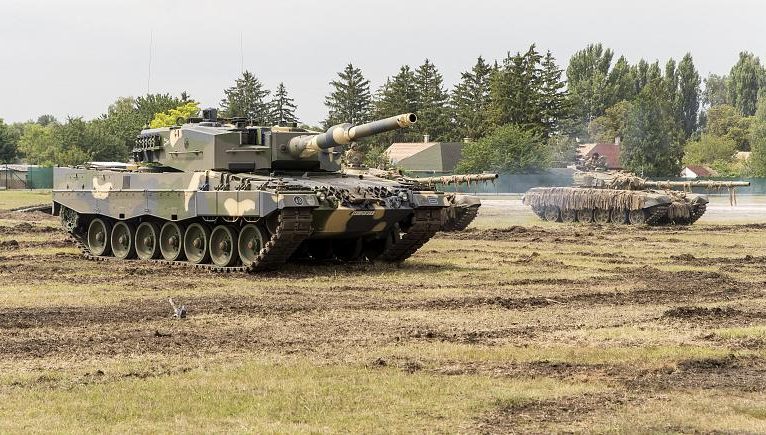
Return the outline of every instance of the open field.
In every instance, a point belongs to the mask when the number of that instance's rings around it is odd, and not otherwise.
[[[219,275],[156,264],[85,261],[57,227],[56,219],[41,213],[0,212],[0,432],[36,431],[331,432],[715,432],[766,432],[766,214],[720,210],[691,227],[647,228],[554,225],[538,221],[530,212],[508,202],[489,202],[474,227],[463,233],[438,235],[403,265],[292,266],[263,275]],[[9,199],[0,191],[0,209],[41,202],[38,197]],[[173,320],[167,297],[187,305],[189,318]]]

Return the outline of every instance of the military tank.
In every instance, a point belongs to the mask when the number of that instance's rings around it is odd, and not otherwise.
[[[339,124],[322,133],[307,131],[294,125],[266,127],[252,125],[244,118],[218,119],[216,109],[205,109],[202,116],[176,126],[143,130],[136,140],[132,167],[107,169],[61,168],[54,169],[53,210],[60,217],[63,228],[75,238],[86,256],[95,259],[139,259],[200,267],[220,271],[258,271],[274,269],[295,258],[307,261],[367,261],[402,262],[440,230],[442,211],[450,205],[444,193],[409,183],[401,183],[369,175],[360,176],[341,171],[342,147],[357,139],[409,126],[417,122],[416,114],[408,113],[360,125]]]
[[[540,187],[531,189],[523,196],[523,203],[531,207],[534,213],[544,220],[555,222],[576,222],[606,224],[661,225],[675,224],[680,225],[690,225],[697,221],[705,212],[709,201],[706,195],[692,193],[691,187],[702,187],[710,189],[729,189],[735,199],[734,188],[742,186],[749,186],[750,182],[691,181],[693,182],[650,181],[627,172],[612,170],[578,170],[574,171],[574,187]]]
[[[365,168],[355,164],[351,170],[361,171],[361,173],[368,173],[374,176],[433,190],[438,185],[454,185],[484,182],[493,182],[498,178],[498,174],[493,173],[473,174],[463,174],[428,177],[415,177],[407,176],[396,170],[382,170],[374,168]],[[465,230],[478,214],[481,203],[479,196],[456,192],[445,192],[445,197],[449,206],[442,210],[442,222],[441,231],[448,232]]]

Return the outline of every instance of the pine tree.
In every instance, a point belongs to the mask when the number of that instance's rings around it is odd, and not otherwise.
[[[462,138],[479,139],[489,133],[491,125],[487,117],[490,102],[489,87],[490,78],[494,69],[480,56],[471,71],[463,72],[461,76],[461,82],[456,85],[451,94],[451,105],[454,112],[457,133]]]
[[[545,70],[541,65],[542,58],[533,44],[525,54],[517,53],[512,56],[509,52],[502,65],[492,76],[490,83],[490,116],[494,126],[498,127],[507,124],[515,124],[528,129],[536,129],[539,134],[548,133],[550,119],[546,120],[550,115],[545,107],[547,98],[551,99],[550,103],[554,104],[558,97],[553,94],[561,88],[555,83],[557,74],[555,66],[552,62],[548,72],[550,83],[546,84]],[[550,87],[546,92],[546,85]],[[546,96],[547,92],[551,95]]]
[[[369,86],[370,82],[365,78],[360,70],[349,63],[343,71],[338,73],[338,80],[331,81],[332,92],[326,97],[325,102],[329,112],[327,118],[324,122],[324,126],[328,127],[343,123],[359,124],[370,121],[371,107],[371,98]]]
[[[385,84],[378,89],[374,103],[375,118],[380,119],[408,112],[418,113],[418,94],[415,82],[415,74],[408,65],[403,65],[395,76],[387,79]],[[382,145],[398,142],[414,141],[419,140],[418,135],[411,127],[407,129],[401,129],[375,136],[372,140]]]
[[[225,97],[220,104],[222,115],[228,117],[245,117],[259,125],[267,124],[269,113],[268,103],[264,99],[270,94],[269,90],[264,89],[263,84],[253,74],[246,70],[241,77],[237,79],[234,86],[225,90]]]
[[[298,120],[295,114],[297,107],[294,103],[294,99],[289,97],[284,83],[279,83],[272,99],[269,104],[270,108],[269,113],[269,123],[273,125],[279,125],[285,123],[297,123]]]
[[[700,85],[701,81],[700,76],[695,68],[691,54],[687,53],[682,59],[677,68],[678,80],[678,88],[680,105],[681,123],[685,134],[685,138],[689,138],[698,128],[698,117],[700,106]]]
[[[548,138],[552,136],[560,130],[562,122],[566,120],[569,116],[569,109],[565,89],[566,85],[561,78],[563,70],[558,67],[552,54],[549,50],[542,61],[542,82],[541,103],[540,107],[541,111],[544,136]]]
[[[456,136],[452,127],[448,107],[449,95],[443,86],[443,79],[436,66],[427,59],[415,72],[415,88],[417,93],[418,121],[413,130],[418,133],[429,136],[431,140],[444,141],[455,139]]]

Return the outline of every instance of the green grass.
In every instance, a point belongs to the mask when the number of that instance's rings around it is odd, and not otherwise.
[[[27,206],[49,203],[51,202],[51,192],[48,190],[0,190],[0,210],[4,210]]]
[[[604,388],[594,384],[564,382],[546,378],[528,379],[495,379],[485,376],[462,376],[442,377],[424,373],[408,374],[395,369],[352,366],[319,366],[303,361],[268,361],[263,359],[238,365],[226,364],[179,374],[73,386],[67,389],[51,391],[45,384],[0,393],[0,432],[46,431],[55,428],[55,432],[230,432],[335,432],[356,433],[455,432],[474,414],[500,403],[510,404],[594,392]]]

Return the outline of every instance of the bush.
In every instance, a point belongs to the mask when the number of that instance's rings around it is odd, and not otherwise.
[[[463,148],[462,158],[455,170],[459,173],[480,172],[484,171],[521,173],[534,172],[549,166],[550,158],[549,148],[543,139],[532,131],[523,128],[514,124],[507,124],[498,128],[489,135],[476,142],[467,143]]]

